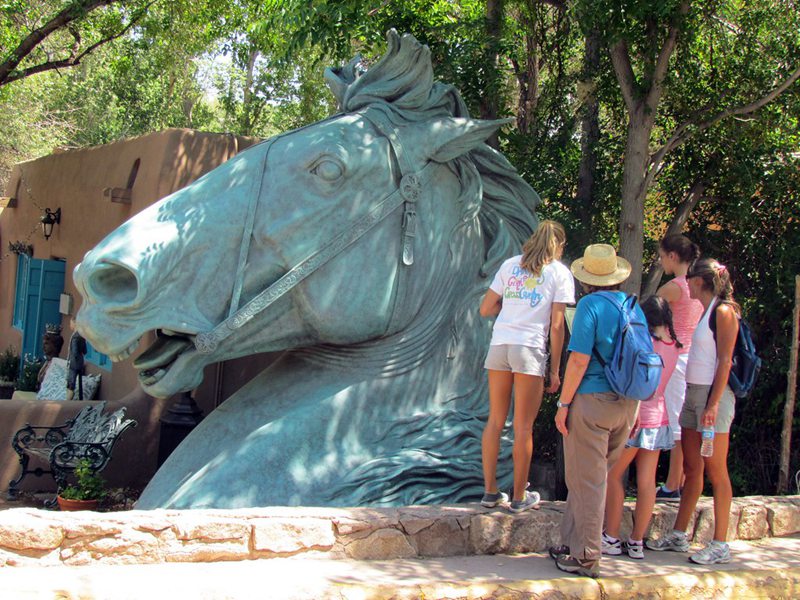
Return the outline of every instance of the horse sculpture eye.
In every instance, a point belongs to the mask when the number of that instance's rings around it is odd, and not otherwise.
[[[333,182],[339,179],[343,174],[343,168],[338,162],[326,159],[318,162],[311,170],[311,172],[327,182]]]

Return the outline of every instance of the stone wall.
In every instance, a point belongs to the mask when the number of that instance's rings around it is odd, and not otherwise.
[[[559,541],[558,528],[563,510],[562,502],[543,502],[541,508],[517,515],[473,505],[390,508],[331,509],[327,508],[274,508],[231,510],[139,511],[108,513],[65,513],[23,508],[0,511],[0,566],[50,565],[123,564],[230,561],[302,555],[333,558],[378,559],[484,554],[542,552]],[[786,536],[800,532],[800,496],[748,497],[734,499],[729,538],[751,540],[774,536]],[[695,542],[707,542],[713,533],[713,509],[711,499],[702,498],[690,526]],[[657,537],[672,527],[678,504],[661,504],[656,506],[648,536]],[[623,536],[630,531],[633,504],[627,504],[623,524]]]

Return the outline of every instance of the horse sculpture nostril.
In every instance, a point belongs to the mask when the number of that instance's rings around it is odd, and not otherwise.
[[[136,275],[129,268],[115,264],[105,263],[97,266],[87,279],[87,291],[95,300],[119,305],[130,304],[134,302],[138,294],[138,281]]]

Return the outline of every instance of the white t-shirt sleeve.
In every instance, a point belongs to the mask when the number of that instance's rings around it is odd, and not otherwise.
[[[575,304],[575,288],[574,279],[569,269],[561,263],[556,262],[555,277],[556,287],[553,302],[558,303]]]
[[[490,289],[502,297],[505,285],[503,279],[503,268],[502,265],[496,274],[490,286]]]

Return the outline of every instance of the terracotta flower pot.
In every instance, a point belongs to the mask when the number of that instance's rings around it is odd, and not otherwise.
[[[57,499],[58,504],[61,511],[97,510],[100,501],[95,499],[91,500],[76,500],[63,498],[59,495]]]

